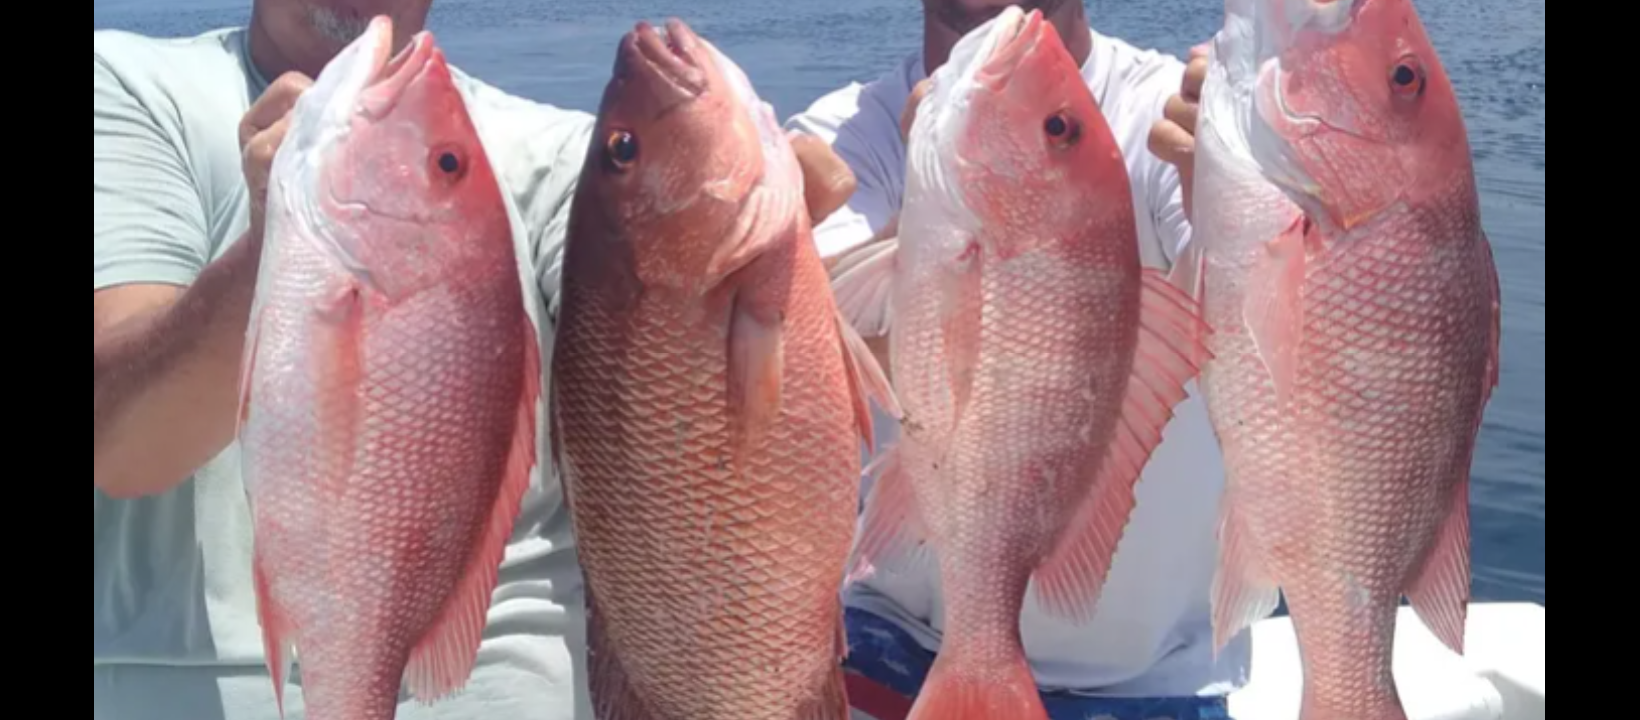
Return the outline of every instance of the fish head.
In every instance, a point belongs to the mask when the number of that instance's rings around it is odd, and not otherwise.
[[[1411,0],[1259,0],[1264,18],[1263,58],[1255,92],[1257,115],[1253,125],[1252,150],[1268,176],[1313,217],[1347,232],[1393,206],[1430,204],[1433,196],[1472,186],[1473,170],[1467,133],[1453,86]]]
[[[605,90],[578,193],[574,237],[611,244],[603,253],[623,258],[640,284],[700,294],[742,266],[780,230],[790,228],[803,210],[801,168],[769,105],[758,99],[742,69],[681,20],[670,19],[662,31],[642,21],[620,42],[613,76]]]
[[[427,31],[418,32],[394,55],[392,21],[379,15],[327,67],[296,103],[287,136],[277,153],[272,174],[281,187],[280,197],[300,227],[300,235],[320,242],[343,268],[389,300],[399,300],[440,282],[472,260],[491,256],[500,247],[511,253],[510,234],[498,234],[507,244],[491,243],[508,221],[499,186],[444,56]]]
[[[1078,67],[1053,25],[1037,9],[1027,12],[1013,5],[963,38],[953,50],[950,59],[936,73],[915,118],[911,138],[911,163],[946,196],[951,208],[983,242],[999,245],[985,249],[1004,258],[1029,252],[1047,243],[1079,242],[1101,235],[1084,231],[1090,226],[1132,216],[1131,188],[1121,152]],[[979,228],[1009,227],[1009,232],[977,232]]]

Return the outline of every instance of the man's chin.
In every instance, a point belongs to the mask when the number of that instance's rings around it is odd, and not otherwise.
[[[309,25],[325,43],[339,47],[344,47],[364,34],[368,27],[371,18],[345,12],[340,12],[317,5],[309,5],[306,18]]]

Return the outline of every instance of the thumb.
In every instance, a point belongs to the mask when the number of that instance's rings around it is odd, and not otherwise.
[[[924,79],[915,85],[902,112],[901,123],[902,141],[908,141],[910,131],[914,125],[916,114],[919,106],[928,93],[931,87],[930,79]]]

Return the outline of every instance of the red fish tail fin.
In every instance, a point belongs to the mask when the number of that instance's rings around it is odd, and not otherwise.
[[[413,650],[404,675],[412,695],[426,704],[464,687],[475,664],[505,549],[510,538],[537,459],[537,406],[541,398],[542,366],[538,336],[526,316],[524,320],[522,378],[508,458],[492,508],[465,573],[446,602],[442,614]]]
[[[985,667],[974,670],[961,670],[951,659],[949,651],[940,654],[907,719],[909,720],[1049,720],[1033,675],[1022,654],[1006,667]]]
[[[1038,569],[1036,577],[1038,598],[1048,613],[1080,623],[1090,621],[1136,501],[1135,486],[1173,416],[1173,408],[1187,397],[1186,386],[1200,373],[1201,363],[1211,358],[1205,344],[1208,328],[1201,318],[1198,304],[1157,271],[1148,269],[1143,272],[1139,339],[1119,416],[1094,485],[1057,547]]]
[[[655,716],[650,712],[642,699],[631,686],[625,670],[615,649],[611,644],[592,590],[588,586],[586,593],[589,687],[594,717],[600,720],[654,720]]]
[[[1263,565],[1263,556],[1238,511],[1234,495],[1226,495],[1221,504],[1219,539],[1219,566],[1212,585],[1212,601],[1215,656],[1237,635],[1273,613],[1280,606],[1280,587],[1270,579]]]
[[[284,719],[283,692],[292,662],[293,634],[285,618],[285,612],[274,601],[265,569],[259,552],[253,552],[253,578],[258,617],[262,632],[266,665],[271,677],[279,716]]]
[[[1446,517],[1436,536],[1423,566],[1406,593],[1415,612],[1426,627],[1446,646],[1459,655],[1464,655],[1467,613],[1471,592],[1471,553],[1470,536],[1469,475],[1466,464],[1462,479],[1454,491]]]

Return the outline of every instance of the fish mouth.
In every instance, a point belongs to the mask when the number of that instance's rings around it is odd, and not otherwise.
[[[1042,41],[1047,23],[1040,10],[1032,10],[1027,13],[1014,6],[1010,6],[999,16],[998,25],[992,32],[997,39],[993,51],[978,75],[977,81],[999,91],[1013,76],[1014,72],[1032,53]]]
[[[374,69],[362,92],[361,105],[365,113],[373,119],[379,119],[390,113],[410,87],[442,58],[442,52],[437,49],[432,34],[424,29],[415,34],[407,45],[395,55],[391,54],[392,33],[390,20],[379,16],[373,23],[381,23],[386,26],[376,37],[374,52]]]
[[[699,96],[705,92],[709,79],[702,58],[702,45],[697,35],[682,21],[672,18],[665,23],[664,34],[649,23],[640,21],[623,41],[621,59],[624,70],[640,72],[659,81],[668,90],[673,102],[682,102]]]

